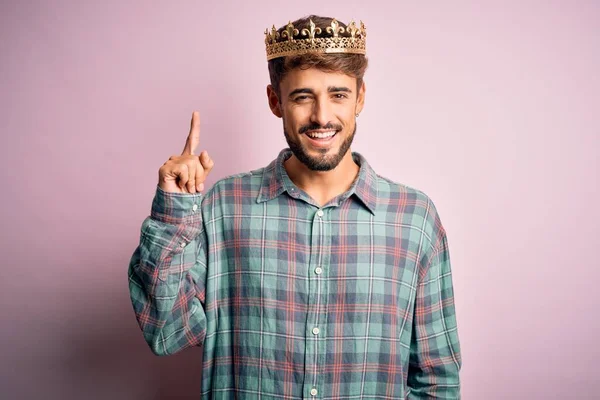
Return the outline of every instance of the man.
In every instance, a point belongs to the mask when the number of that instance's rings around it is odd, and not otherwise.
[[[281,118],[288,146],[267,167],[221,179],[204,194],[204,181],[214,164],[205,150],[196,156],[199,139],[199,115],[193,112],[191,127],[182,155],[172,157],[159,169],[159,180],[150,215],[142,224],[140,243],[132,257],[129,269],[131,301],[146,340],[156,355],[172,354],[191,346],[204,346],[202,398],[323,399],[459,398],[460,347],[457,332],[447,237],[433,203],[423,192],[376,175],[363,156],[350,150],[358,116],[365,102],[364,72],[367,66],[364,24],[342,24],[334,19],[311,16],[265,33],[271,83],[267,88],[268,103],[274,115]]]

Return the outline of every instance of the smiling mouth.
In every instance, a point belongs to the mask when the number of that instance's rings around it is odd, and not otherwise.
[[[330,139],[334,137],[337,133],[337,131],[335,130],[328,130],[324,131],[309,131],[305,133],[310,139],[315,140],[321,140],[325,141]]]

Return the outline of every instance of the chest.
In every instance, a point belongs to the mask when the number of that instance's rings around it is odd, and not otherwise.
[[[222,289],[233,288],[229,294],[236,297],[270,299],[275,303],[292,301],[296,304],[307,305],[314,301],[325,303],[363,304],[408,308],[416,286],[420,254],[423,238],[420,230],[406,221],[405,216],[381,212],[374,214],[360,204],[354,203],[341,207],[330,207],[322,209],[308,205],[304,207],[263,203],[241,208],[237,211],[224,214],[209,233],[211,256],[217,265]]]

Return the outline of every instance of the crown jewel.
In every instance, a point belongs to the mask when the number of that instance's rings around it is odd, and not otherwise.
[[[308,28],[297,29],[290,21],[280,33],[273,24],[272,28],[265,31],[265,39],[267,58],[268,61],[275,58],[310,53],[343,53],[366,54],[366,27],[361,20],[359,28],[353,20],[345,28],[335,19],[331,20],[330,26],[325,27],[325,32],[310,19]]]

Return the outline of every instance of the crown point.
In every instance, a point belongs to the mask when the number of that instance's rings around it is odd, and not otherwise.
[[[289,21],[289,22],[285,29],[282,33],[282,37],[287,37],[287,40],[291,42],[291,41],[295,41],[294,36],[298,35],[299,33],[298,29],[295,29],[295,28],[291,21]]]
[[[315,26],[317,25],[311,20],[313,19],[309,19],[309,29],[305,28],[302,29],[301,34],[304,36],[308,36],[308,38],[313,44],[315,41],[315,34],[320,34],[321,32],[321,28]]]
[[[347,32],[350,34],[351,40],[354,43],[356,39],[356,35],[359,34],[360,34],[360,29],[358,28],[357,27],[353,19],[348,25],[346,29],[346,33]]]
[[[336,18],[333,18],[331,22],[329,27],[325,30],[329,33],[333,35],[333,38],[337,38],[339,34],[340,33],[344,33],[344,28],[339,26],[339,23]]]

